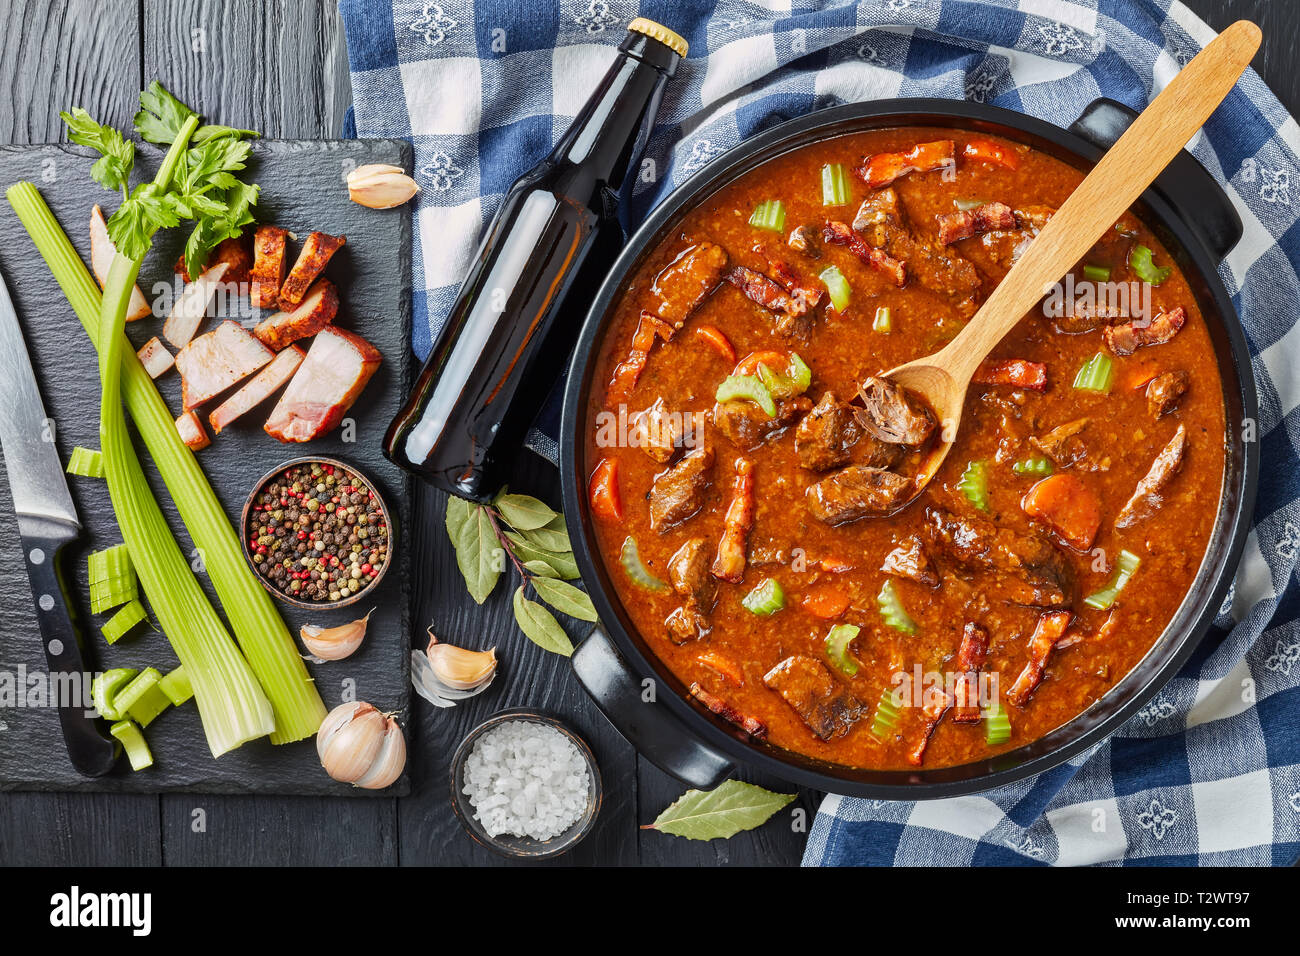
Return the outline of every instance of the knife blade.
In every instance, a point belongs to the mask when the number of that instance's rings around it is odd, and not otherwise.
[[[58,712],[71,764],[85,776],[99,776],[111,770],[117,758],[116,742],[102,733],[103,723],[86,710],[85,689],[92,677],[84,662],[82,633],[61,567],[61,550],[79,537],[81,527],[55,445],[53,423],[46,416],[34,371],[8,290],[0,276],[0,383],[5,399],[0,402],[0,441],[16,513],[22,548],[52,687],[59,687]]]

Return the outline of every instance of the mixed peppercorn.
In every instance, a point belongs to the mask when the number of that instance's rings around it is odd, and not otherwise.
[[[321,461],[290,466],[262,486],[249,510],[244,542],[257,571],[277,590],[293,598],[310,602],[333,602],[348,599],[362,591],[379,576],[389,556],[388,521],[378,498],[364,481],[346,468]]]

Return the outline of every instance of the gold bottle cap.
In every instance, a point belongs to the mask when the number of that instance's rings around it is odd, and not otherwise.
[[[658,23],[643,17],[637,17],[628,26],[628,30],[646,35],[662,43],[684,58],[687,56],[689,46],[686,40],[677,33]]]

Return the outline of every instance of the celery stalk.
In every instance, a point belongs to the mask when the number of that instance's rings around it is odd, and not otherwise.
[[[315,734],[326,710],[288,631],[271,598],[252,575],[243,560],[237,536],[191,450],[185,446],[175,428],[173,417],[132,348],[123,348],[124,336],[118,331],[122,396],[196,546],[204,552],[207,570],[249,663],[274,707],[275,728],[271,741],[281,744]],[[101,300],[99,289],[33,184],[19,183],[9,189],[7,196],[97,348],[103,341],[98,323]],[[199,672],[205,657],[188,654],[195,666],[177,651],[194,685],[201,713],[206,685],[208,699],[219,702],[232,696]],[[159,622],[175,646],[181,631],[169,626],[159,614]],[[210,633],[200,643],[211,657],[219,641]]]

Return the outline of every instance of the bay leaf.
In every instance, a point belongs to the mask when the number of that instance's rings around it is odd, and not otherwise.
[[[567,634],[552,613],[539,603],[526,599],[523,584],[515,592],[513,600],[514,615],[521,629],[528,638],[548,652],[560,654],[567,657],[572,655],[574,648]]]
[[[563,581],[546,578],[537,578],[532,583],[540,598],[557,610],[584,621],[594,622],[599,618],[590,598],[585,592],[574,586]]]
[[[537,559],[523,561],[523,566],[533,575],[543,578],[559,578],[559,572],[544,561]]]
[[[730,779],[711,791],[689,790],[657,817],[654,823],[643,827],[694,840],[726,839],[741,831],[756,828],[795,799],[795,795],[774,793],[752,784]]]
[[[520,534],[513,531],[506,531],[505,535],[510,542],[517,557],[522,561],[541,560],[554,569],[562,579],[571,580],[579,578],[580,574],[573,553],[558,553],[537,547],[523,538]]]
[[[501,546],[492,527],[490,518],[483,507],[467,502],[468,516],[456,524],[457,537],[453,539],[458,567],[465,581],[469,595],[481,606],[494,588],[503,570],[503,556]],[[448,526],[450,534],[454,524],[450,501],[460,499],[449,499]]]
[[[573,550],[566,530],[557,530],[548,526],[521,532],[522,537],[539,548],[556,553],[567,553]]]
[[[508,524],[519,531],[529,531],[545,527],[558,516],[558,513],[539,500],[530,496],[518,494],[505,494],[495,500],[494,505]]]

